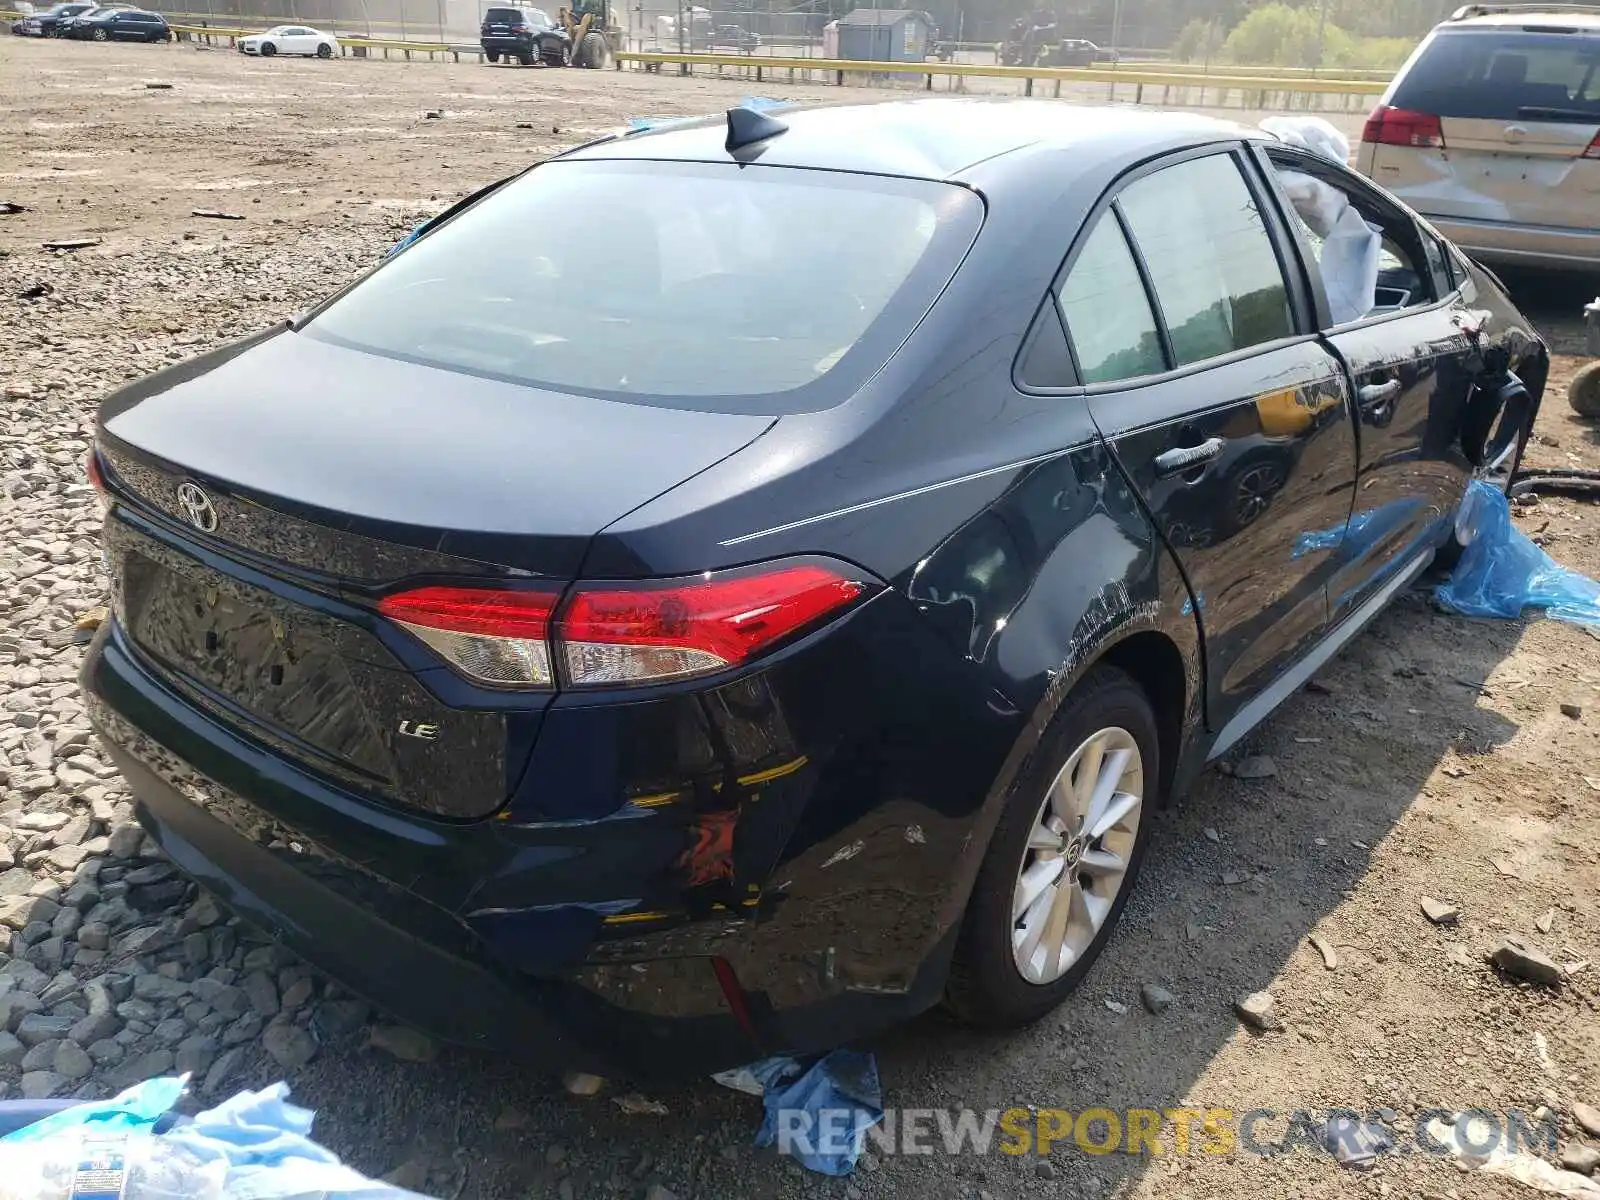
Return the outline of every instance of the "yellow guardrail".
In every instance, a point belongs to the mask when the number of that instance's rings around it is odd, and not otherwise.
[[[1024,81],[1030,95],[1033,82],[1078,83],[1256,92],[1362,96],[1382,94],[1388,85],[1382,81],[1296,76],[1205,75],[1168,71],[1136,71],[1108,68],[1057,68],[938,62],[880,62],[834,59],[797,59],[774,56],[627,51],[614,56],[618,68],[633,62],[650,69],[664,65],[732,67],[756,70],[758,81],[766,70],[831,72],[841,84],[847,74],[898,74],[930,77],[939,76],[1013,79]]]

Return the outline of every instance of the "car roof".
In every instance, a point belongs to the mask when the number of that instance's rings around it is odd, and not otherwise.
[[[768,109],[789,128],[753,152],[761,164],[951,180],[978,165],[1026,148],[1073,149],[1125,156],[1147,146],[1153,153],[1171,145],[1175,138],[1191,138],[1194,143],[1267,137],[1260,130],[1218,118],[1126,106],[1083,106],[1059,101],[969,98],[941,98],[902,101],[852,102]],[[565,158],[730,161],[724,144],[728,118],[723,114],[678,122],[579,147]]]
[[[1600,32],[1600,5],[1557,4],[1486,4],[1470,5],[1460,9],[1444,24],[1442,28],[1517,28],[1532,26],[1542,28],[1578,29]]]

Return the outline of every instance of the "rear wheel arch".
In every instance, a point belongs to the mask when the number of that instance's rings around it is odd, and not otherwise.
[[[1162,631],[1151,629],[1137,632],[1109,646],[1096,662],[1118,668],[1132,678],[1146,695],[1155,714],[1159,739],[1160,795],[1163,799],[1170,797],[1183,745],[1192,700],[1191,683],[1182,652],[1174,641]]]

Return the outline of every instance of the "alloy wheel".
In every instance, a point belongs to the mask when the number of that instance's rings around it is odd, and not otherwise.
[[[1012,903],[1012,943],[1015,968],[1031,984],[1048,985],[1065,975],[1092,945],[1114,907],[1125,880],[1137,838],[1145,790],[1143,761],[1137,742],[1126,729],[1112,727],[1095,732],[1073,752],[1045,794],[1019,868]]]

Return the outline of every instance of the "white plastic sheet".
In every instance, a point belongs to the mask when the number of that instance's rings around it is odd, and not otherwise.
[[[1298,215],[1322,243],[1320,267],[1334,322],[1341,324],[1366,316],[1375,306],[1383,232],[1367,222],[1340,189],[1304,173],[1279,170],[1279,178]],[[1272,117],[1261,121],[1261,128],[1287,144],[1321,156],[1343,167],[1347,165],[1351,147],[1344,133],[1320,117]]]

